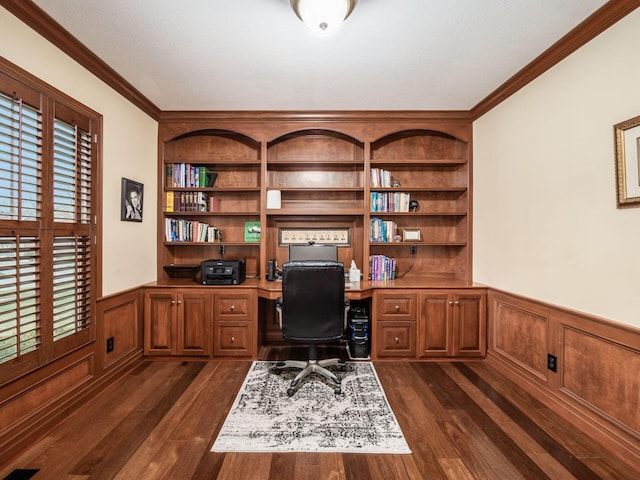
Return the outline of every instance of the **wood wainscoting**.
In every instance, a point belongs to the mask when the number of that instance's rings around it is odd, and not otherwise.
[[[34,443],[54,426],[94,397],[98,392],[111,384],[140,362],[142,358],[142,289],[134,289],[99,299],[96,308],[96,339],[73,352],[0,387],[0,466]],[[114,338],[112,351],[106,353],[106,342],[109,337]]]
[[[552,409],[584,431],[608,449],[636,468],[640,467],[640,330],[584,314],[496,290],[490,290],[488,298],[488,362]],[[556,371],[550,370],[548,355],[552,355],[551,363],[555,363]]]

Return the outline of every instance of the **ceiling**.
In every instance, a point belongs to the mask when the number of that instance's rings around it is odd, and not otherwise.
[[[323,37],[313,33],[302,24],[285,0],[32,0],[161,110],[469,110],[603,5],[605,0],[360,0],[350,18],[336,31]]]

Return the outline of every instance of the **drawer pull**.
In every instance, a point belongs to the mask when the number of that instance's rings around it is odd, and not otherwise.
[[[399,338],[397,337],[395,337],[395,343],[399,343]]]
[[[231,343],[235,343],[235,338],[233,335],[231,338]]]
[[[395,311],[398,312],[400,311],[400,306],[396,305],[395,307]]]
[[[230,308],[230,309],[232,312],[235,311],[235,305],[231,305]]]

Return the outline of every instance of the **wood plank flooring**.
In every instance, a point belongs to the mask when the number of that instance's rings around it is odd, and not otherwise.
[[[204,363],[146,361],[68,419],[21,456],[0,470],[0,480],[16,469],[39,469],[33,480],[132,479],[282,480],[286,479],[379,480],[402,479],[580,479],[638,479],[640,475],[482,362],[450,363],[390,362],[374,364],[388,398],[412,451],[412,455],[240,453],[213,453],[209,451],[249,368],[250,362],[212,362]],[[273,350],[270,358],[282,357],[283,351]]]

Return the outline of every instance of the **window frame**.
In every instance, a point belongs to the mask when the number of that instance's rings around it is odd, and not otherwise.
[[[41,143],[41,200],[42,218],[35,222],[25,222],[18,220],[0,220],[0,236],[35,236],[40,239],[39,299],[40,303],[40,347],[0,364],[0,386],[96,341],[97,317],[96,304],[102,293],[101,276],[102,243],[101,239],[102,183],[102,116],[93,110],[1,57],[0,58],[0,92],[10,96],[14,95],[40,110],[42,126]],[[54,221],[53,201],[54,197],[53,167],[54,161],[54,125],[56,118],[88,132],[91,146],[90,192],[89,198],[91,213],[83,224],[79,215],[71,222]],[[88,262],[84,265],[90,270],[87,276],[90,293],[87,307],[90,313],[88,326],[60,339],[54,340],[53,323],[53,242],[55,238],[88,236],[89,246]]]

